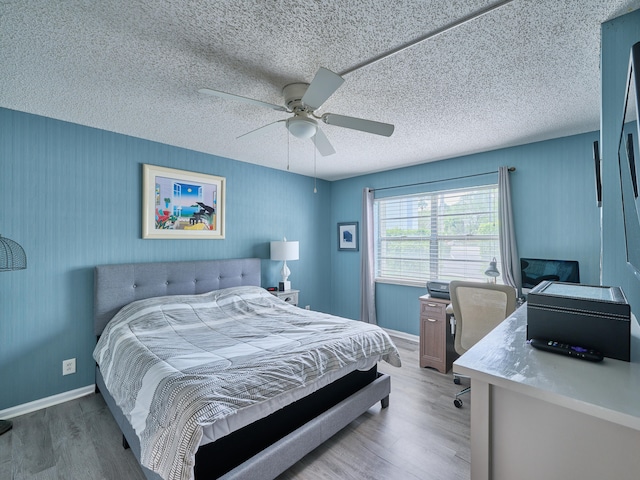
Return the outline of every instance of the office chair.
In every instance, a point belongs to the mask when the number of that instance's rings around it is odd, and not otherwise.
[[[455,326],[454,349],[461,356],[500,323],[515,311],[516,303],[516,291],[512,286],[486,283],[461,281],[451,281],[449,288]],[[470,386],[455,394],[454,405],[459,408],[463,405],[459,397],[470,391]],[[454,383],[460,384],[460,376],[454,373]]]

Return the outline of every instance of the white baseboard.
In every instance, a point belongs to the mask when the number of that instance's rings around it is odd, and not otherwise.
[[[404,332],[394,330],[386,328],[383,328],[389,335],[393,336],[409,341],[417,343],[419,343],[420,340],[418,335],[415,335]]]
[[[0,410],[0,418],[5,419],[9,419],[49,407],[85,396],[94,393],[95,389],[95,384],[84,387],[48,397],[13,407],[4,410]]]

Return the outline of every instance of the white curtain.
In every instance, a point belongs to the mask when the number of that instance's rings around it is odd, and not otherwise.
[[[373,212],[374,190],[370,188],[363,188],[363,206],[361,238],[361,246],[362,250],[361,259],[361,305],[360,320],[366,323],[377,324],[375,302],[375,288],[374,255],[374,227]]]
[[[520,272],[520,263],[517,248],[513,219],[510,188],[509,171],[507,166],[499,167],[499,208],[500,230],[499,234],[500,242],[500,251],[502,262],[502,278],[505,284],[512,286],[517,290],[518,297],[520,297],[522,286]]]

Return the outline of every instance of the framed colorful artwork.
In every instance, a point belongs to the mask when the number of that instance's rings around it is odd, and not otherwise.
[[[225,239],[225,201],[226,179],[223,177],[144,164],[143,169],[143,215],[142,238],[147,239]]]

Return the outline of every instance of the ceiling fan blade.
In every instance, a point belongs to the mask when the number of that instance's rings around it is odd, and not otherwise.
[[[286,118],[282,120],[279,120],[263,126],[251,131],[241,135],[237,137],[237,139],[244,138],[249,138],[261,136],[276,129],[279,123],[286,122]]]
[[[301,100],[308,107],[312,110],[316,110],[344,83],[344,79],[337,74],[323,67],[320,67],[306,91]]]
[[[394,131],[394,125],[368,120],[352,117],[328,113],[322,116],[322,120],[327,124],[348,128],[365,132],[390,137]]]
[[[320,128],[316,128],[316,133],[313,139],[315,146],[319,153],[323,156],[328,156],[337,153],[324,133]]]
[[[220,97],[225,99],[237,101],[250,104],[270,108],[279,111],[287,111],[287,109],[283,106],[273,104],[266,102],[236,95],[216,90],[206,88],[202,88],[197,91],[203,94]]]

